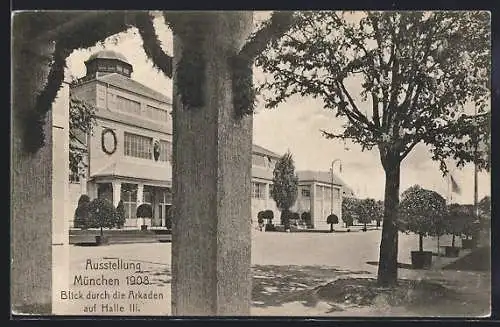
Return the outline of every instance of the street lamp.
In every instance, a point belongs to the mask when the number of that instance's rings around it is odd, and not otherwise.
[[[334,195],[334,191],[333,193],[334,187],[334,164],[337,162],[341,163],[340,164],[339,168],[340,174],[342,171],[342,164],[341,159],[336,159],[332,161],[331,166],[331,214],[333,214]]]

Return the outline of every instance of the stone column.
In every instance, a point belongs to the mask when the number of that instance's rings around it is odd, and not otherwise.
[[[113,204],[115,208],[117,207],[119,202],[121,198],[121,182],[119,181],[114,181],[112,182],[113,194]]]
[[[137,193],[137,207],[141,204],[143,203],[143,189],[144,185],[141,183],[138,184]],[[145,224],[145,218],[138,218],[137,221],[137,227],[139,227],[139,229],[142,224]]]
[[[11,140],[11,209],[10,228],[11,258],[11,276],[10,283],[11,307],[14,313],[50,314],[52,310],[52,222],[53,213],[52,190],[53,159],[52,142],[52,121],[50,113],[46,118],[47,122],[44,127],[45,145],[34,154],[28,154],[22,147],[23,130],[25,121],[23,114],[28,111],[33,110],[37,95],[44,87],[49,71],[50,58],[54,49],[52,43],[37,44],[26,39],[24,29],[30,26],[25,22],[18,21],[20,13],[13,17],[12,79],[13,78]],[[67,181],[68,174],[64,176]]]
[[[52,250],[52,295],[53,299],[52,310],[54,314],[63,313],[67,303],[60,302],[60,292],[67,289],[69,285],[69,220],[66,218],[71,216],[69,205],[69,183],[68,179],[69,173],[69,79],[66,80],[60,89],[52,107],[52,150],[53,154],[52,169],[52,236],[53,243]]]
[[[231,72],[229,66],[229,56],[236,54],[252,31],[252,12],[216,12],[200,14],[203,18],[210,17],[210,21],[203,25],[207,32],[205,40],[196,46],[202,47],[206,66],[203,88],[204,92],[204,106],[200,108],[188,108],[183,106],[177,89],[178,77],[174,70],[173,106],[174,110],[174,130],[173,134],[174,156],[173,168],[174,216],[172,238],[172,315],[249,315],[251,302],[251,224],[248,218],[251,214],[251,188],[252,116],[246,116],[242,119],[235,116],[232,98]],[[183,43],[179,35],[174,35],[174,68],[181,59]]]
[[[143,191],[144,185],[141,183],[138,184],[137,193],[137,205],[139,205],[143,203]]]
[[[312,183],[311,185],[310,198],[310,205],[311,221],[312,227],[315,228],[316,226],[315,222],[316,212],[316,183]]]

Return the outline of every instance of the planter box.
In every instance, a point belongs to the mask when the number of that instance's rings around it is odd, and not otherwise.
[[[465,249],[470,249],[474,248],[474,240],[472,239],[462,239],[462,248]]]
[[[458,257],[459,255],[460,249],[459,247],[445,246],[445,256],[448,257]]]
[[[109,238],[107,236],[103,236],[97,235],[96,237],[95,235],[95,240],[97,245],[104,245],[108,244]]]
[[[430,251],[411,251],[411,258],[412,268],[415,269],[429,269],[432,265],[432,252]]]
[[[276,231],[276,227],[273,225],[268,224],[266,225],[265,226],[265,231]]]

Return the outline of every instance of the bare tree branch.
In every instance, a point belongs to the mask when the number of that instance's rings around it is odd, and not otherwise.
[[[420,144],[421,139],[419,138],[418,138],[408,145],[407,147],[400,156],[400,160],[403,160],[412,150],[419,142]]]
[[[374,124],[370,122],[366,116],[359,110],[354,101],[354,100],[346,88],[343,82],[341,81],[340,80],[339,85],[339,86],[344,94],[345,94],[353,110],[352,114],[361,122],[367,125],[371,131],[374,131]],[[345,113],[349,110],[344,110]]]

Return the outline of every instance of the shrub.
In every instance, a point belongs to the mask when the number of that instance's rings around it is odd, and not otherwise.
[[[259,225],[264,223],[264,219],[265,213],[264,211],[260,211],[260,213],[259,211],[257,216],[258,220],[258,223]]]
[[[302,222],[303,220],[307,227],[311,226],[311,213],[308,211],[304,212],[303,212],[301,216]]]
[[[121,228],[124,226],[125,222],[125,213],[124,204],[122,200],[120,200],[116,209],[117,218],[116,221],[117,225],[116,226],[117,228]]]
[[[271,222],[274,218],[274,214],[272,210],[265,210],[263,216],[264,219],[268,220],[268,224],[271,224]]]
[[[139,218],[152,218],[153,215],[152,210],[152,206],[149,204],[144,203],[144,204],[139,205],[136,211],[136,217]]]
[[[330,224],[330,230],[332,233],[333,229],[333,224],[338,224],[339,220],[337,216],[338,215],[336,215],[332,213],[327,218],[327,224]]]
[[[85,229],[89,228],[90,221],[89,220],[89,209],[88,207],[90,202],[90,198],[87,195],[83,194],[85,195],[81,195],[78,201],[78,205],[76,209],[75,208],[74,219],[74,226],[77,228]]]
[[[117,216],[116,211],[112,203],[105,199],[100,199],[98,198],[93,200],[89,204],[89,219],[91,228],[100,228],[101,236],[103,235],[103,228],[114,228],[117,224]]]

